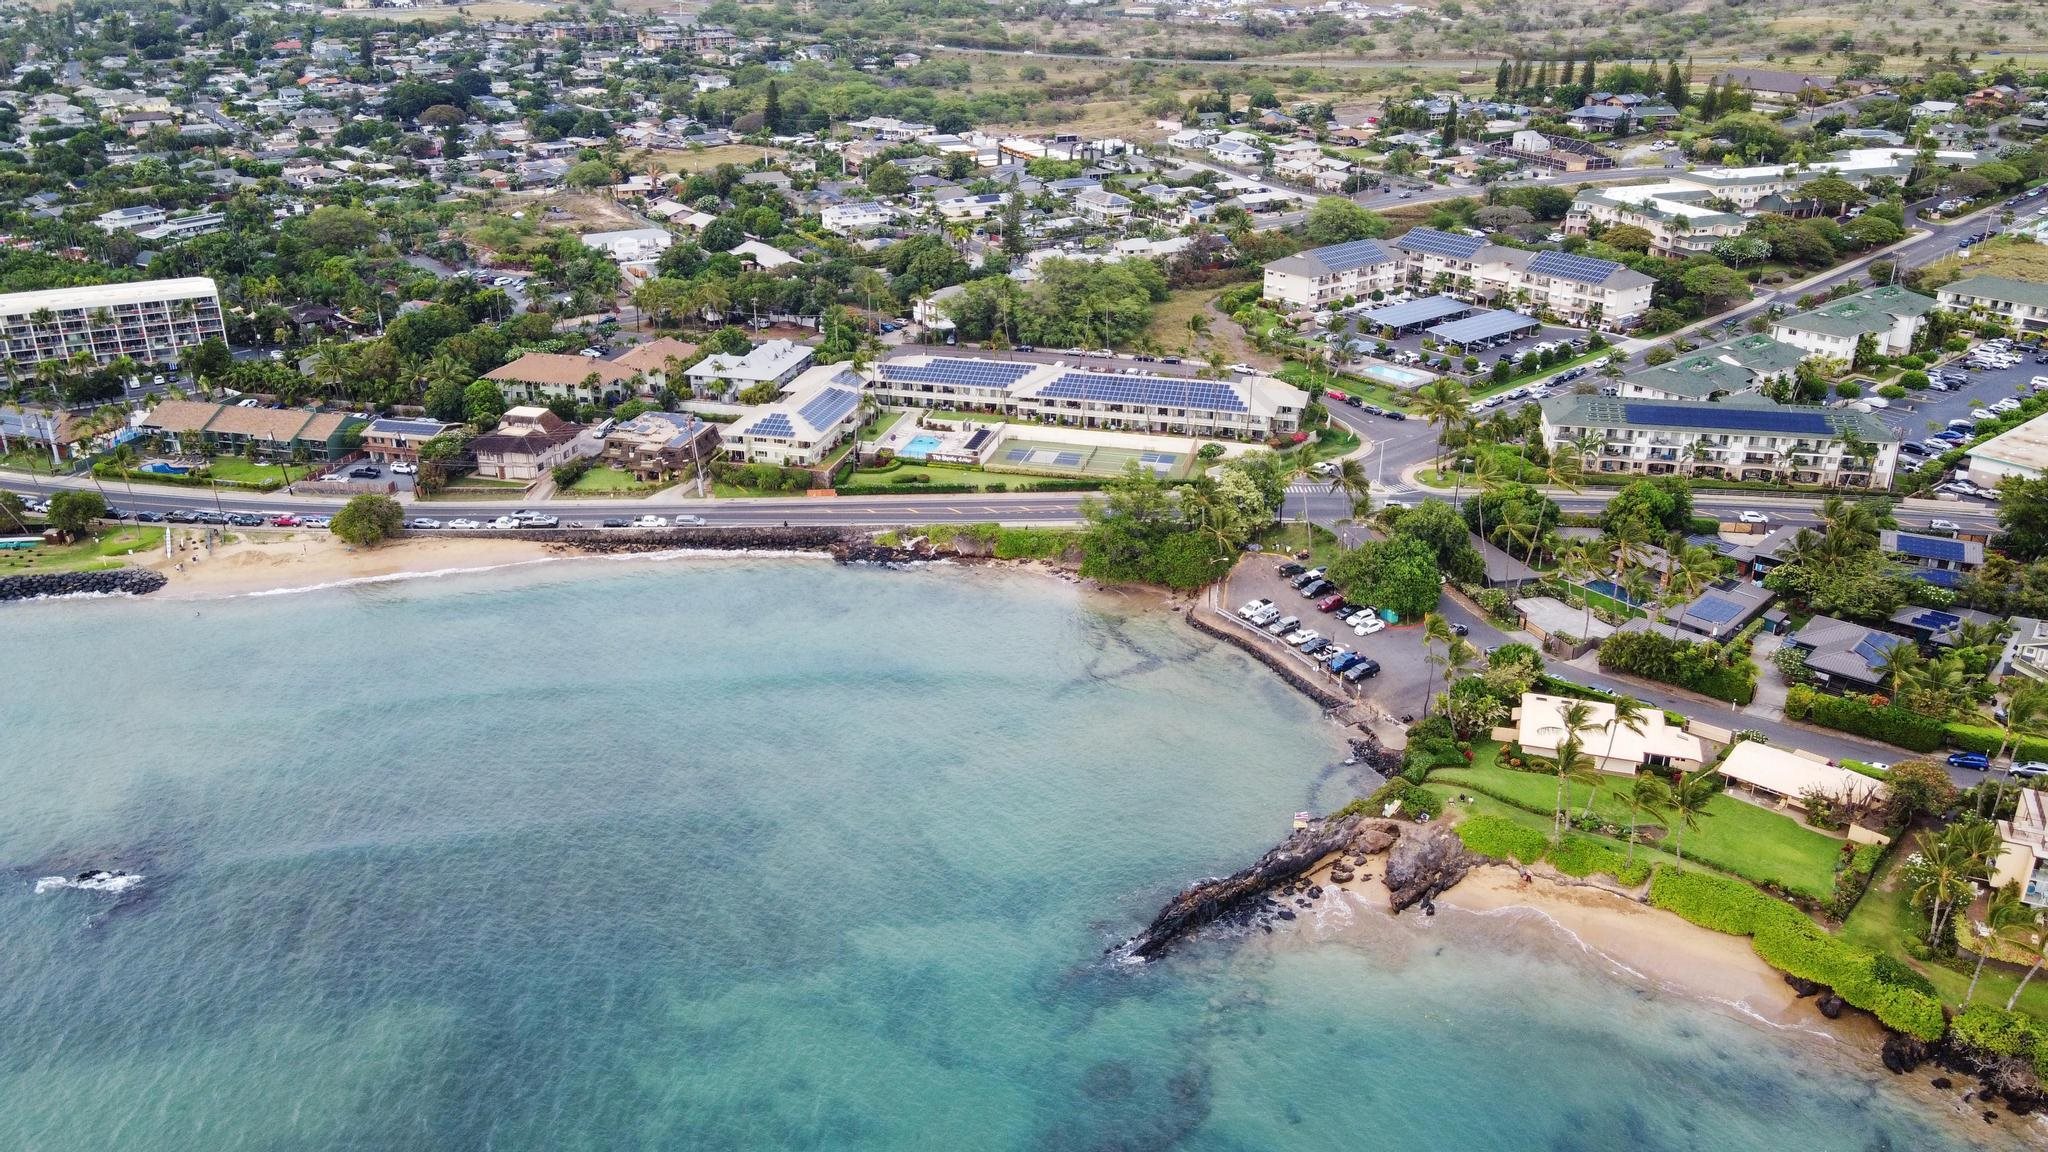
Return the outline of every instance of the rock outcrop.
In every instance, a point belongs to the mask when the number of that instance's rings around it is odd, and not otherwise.
[[[1448,826],[1439,825],[1404,834],[1395,842],[1387,861],[1385,878],[1391,908],[1396,914],[1419,903],[1427,907],[1433,898],[1460,882],[1474,865],[1475,859],[1464,847],[1457,835]]]
[[[0,578],[0,601],[20,600],[54,596],[111,594],[144,595],[161,589],[168,582],[166,577],[154,571],[137,568],[119,568],[106,571],[21,574]]]
[[[1358,814],[1334,821],[1316,821],[1290,835],[1288,839],[1248,867],[1227,877],[1201,881],[1182,890],[1162,909],[1144,931],[1120,947],[1123,953],[1143,960],[1156,956],[1185,935],[1242,910],[1263,907],[1269,891],[1291,884],[1332,853],[1361,852],[1361,843],[1395,843],[1400,834],[1400,826],[1388,821],[1369,821]],[[1282,919],[1294,919],[1294,913],[1282,907],[1275,913]],[[1321,894],[1319,889],[1308,889],[1310,900]]]

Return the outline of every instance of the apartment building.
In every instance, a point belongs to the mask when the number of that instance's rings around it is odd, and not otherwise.
[[[848,362],[813,367],[792,381],[786,396],[735,423],[724,433],[724,443],[731,457],[750,463],[769,463],[787,467],[817,468],[858,426],[862,381]]]
[[[1704,347],[1665,364],[1636,371],[1621,378],[1618,393],[1625,399],[1710,401],[1760,391],[1767,385],[1790,377],[1806,352],[1759,333]]]
[[[1708,205],[1716,193],[1682,178],[1647,184],[1581,190],[1567,215],[1564,229],[1568,234],[1587,235],[1595,223],[1603,226],[1632,225],[1650,233],[1652,255],[1671,257],[1708,252],[1716,242],[1745,232],[1750,219],[1739,213],[1725,211]]]
[[[1410,286],[1478,302],[1545,310],[1573,325],[1621,327],[1649,309],[1654,280],[1617,263],[1553,251],[1531,251],[1490,244],[1481,238],[1418,226],[1389,244],[1367,239],[1308,251],[1269,264],[1264,271],[1264,298],[1296,308],[1321,309],[1348,299]]]
[[[532,402],[567,397],[582,403],[615,403],[634,394],[639,373],[633,369],[592,357],[551,353],[530,352],[486,374],[485,378],[496,382],[508,400]]]
[[[1688,474],[1731,479],[1889,488],[1897,459],[1900,435],[1868,413],[1808,406],[1778,405],[1756,398],[1739,396],[1717,403],[1573,395],[1543,401],[1541,431],[1548,450],[1586,454],[1588,469],[1605,474]],[[1849,451],[1852,440],[1868,454],[1860,458]]]
[[[175,363],[183,350],[211,338],[225,339],[217,286],[209,277],[186,278],[0,294],[0,353],[18,367],[31,367],[44,361],[65,360],[84,351],[102,365],[124,355],[140,363]]]
[[[909,354],[882,361],[867,385],[885,405],[993,412],[1049,423],[1088,428],[1255,440],[1296,432],[1309,397],[1304,391],[1270,377],[1252,376],[1223,381],[1177,376],[1158,371],[1118,372],[1091,365],[1008,360],[999,358]]]
[[[2048,285],[1996,276],[1977,276],[1955,282],[1937,289],[1936,300],[1942,309],[1999,319],[2018,329],[2038,331],[2048,327]]]
[[[1867,334],[1875,339],[1877,353],[1888,356],[1904,355],[1925,323],[1925,316],[1937,306],[1935,300],[1912,292],[1898,285],[1887,285],[1843,297],[1809,311],[1781,318],[1772,326],[1771,337],[1811,354],[1848,361],[1853,358],[1859,340]]]
[[[1367,239],[1305,251],[1268,264],[1264,269],[1264,298],[1300,309],[1324,309],[1347,299],[1367,298],[1372,292],[1394,292],[1401,280],[1401,263],[1397,256],[1378,241]]]
[[[777,338],[753,347],[744,355],[710,354],[687,370],[686,376],[693,394],[701,396],[730,398],[745,390],[766,383],[782,386],[793,381],[809,362],[813,354],[811,347]]]

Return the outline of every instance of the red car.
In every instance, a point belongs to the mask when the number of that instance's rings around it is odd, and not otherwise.
[[[300,522],[296,516],[288,514],[282,514],[272,518],[271,525],[281,527],[294,527],[299,526]]]
[[[1343,601],[1343,595],[1333,595],[1315,603],[1318,611],[1326,613],[1334,611]]]

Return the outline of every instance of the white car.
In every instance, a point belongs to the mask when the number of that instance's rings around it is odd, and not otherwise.
[[[1269,599],[1262,598],[1247,603],[1239,608],[1238,613],[1241,617],[1248,618],[1272,603]]]
[[[2007,413],[2017,410],[2021,405],[2016,399],[2004,398],[1993,403],[1989,406],[1996,412]]]
[[[1283,642],[1291,646],[1306,642],[1315,633],[1305,629],[1296,629],[1283,636]]]
[[[637,528],[658,528],[667,527],[669,522],[666,517],[650,514],[639,516],[632,525]]]
[[[2036,375],[2031,378],[2030,383],[2033,387],[2038,388],[2048,387],[2048,375]]]
[[[418,473],[418,465],[409,461],[399,461],[391,464],[391,470],[396,474],[410,475]]]
[[[1950,520],[1937,518],[1929,521],[1928,526],[1929,530],[1936,531],[1961,532],[1962,528],[1960,524]]]
[[[521,522],[513,517],[509,516],[500,516],[491,522],[489,527],[499,530],[513,530],[521,527]]]
[[[475,530],[483,527],[478,521],[466,518],[456,518],[447,522],[446,527],[452,530]]]
[[[1769,523],[1769,517],[1760,511],[1752,510],[1744,510],[1737,515],[1739,522],[1747,524],[1765,524]]]
[[[1376,617],[1370,617],[1353,627],[1354,635],[1363,636],[1375,634],[1386,627],[1385,622]]]
[[[678,526],[704,526],[708,523],[703,517],[692,514],[679,514],[673,518],[673,523]]]
[[[442,527],[442,523],[436,519],[426,517],[412,518],[407,523],[407,527],[413,529],[438,529]]]
[[[1236,373],[1250,375],[1257,374],[1259,370],[1250,365],[1241,362],[1230,365],[1230,371]]]
[[[1348,616],[1342,621],[1344,625],[1354,628],[1368,620],[1374,618],[1373,613],[1368,610],[1362,610]]]
[[[1295,647],[1303,647],[1317,640],[1321,639],[1320,633],[1314,630],[1304,630],[1300,635],[1300,639],[1292,642]]]
[[[1985,408],[1977,408],[1970,411],[1970,416],[1973,420],[1986,421],[1997,419],[1997,414]]]

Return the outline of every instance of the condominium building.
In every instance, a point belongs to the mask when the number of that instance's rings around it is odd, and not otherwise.
[[[20,368],[45,362],[67,360],[82,351],[103,365],[123,355],[141,363],[175,363],[183,350],[211,338],[225,339],[217,287],[211,278],[186,278],[0,294],[0,354]]]
[[[1682,178],[1641,185],[1582,189],[1566,217],[1564,232],[1575,235],[1588,235],[1593,225],[1611,226],[1626,225],[1642,228],[1651,235],[1650,253],[1670,257],[1709,251],[1716,242],[1743,233],[1751,222],[1747,216],[1710,206],[1716,193]]]
[[[1655,281],[1618,263],[1554,251],[1533,251],[1490,244],[1481,238],[1419,226],[1388,244],[1366,240],[1307,251],[1266,266],[1263,292],[1267,299],[1298,308],[1325,308],[1342,301],[1409,286],[1480,302],[1542,309],[1573,325],[1622,327],[1649,309]]]
[[[2048,285],[1996,276],[1978,276],[1954,282],[1937,289],[1936,301],[1944,310],[1970,313],[1999,319],[2017,328],[2037,331],[2048,327]]]
[[[1308,393],[1276,379],[1256,375],[1224,381],[1171,375],[1152,370],[1119,372],[1085,364],[914,354],[883,360],[867,385],[886,405],[997,412],[1029,420],[1087,428],[1255,440],[1298,432]]]
[[[1772,404],[1759,398],[1739,396],[1717,403],[1633,399],[1575,395],[1543,401],[1541,429],[1547,449],[1586,455],[1588,469],[1605,474],[1695,474],[1731,479],[1888,488],[1896,465],[1900,436],[1871,414],[1842,409]]]
[[[1642,369],[1624,376],[1618,386],[1623,399],[1682,400],[1717,400],[1729,396],[1760,392],[1766,385],[1791,377],[1806,352],[1762,334],[1751,334],[1702,348],[1662,365]]]
[[[511,362],[486,373],[485,378],[496,382],[508,400],[534,402],[566,396],[582,403],[616,402],[634,394],[637,372],[621,365],[592,357],[554,353],[528,352]]]
[[[738,393],[762,384],[786,385],[811,361],[813,349],[779,337],[753,347],[743,355],[713,353],[687,369],[686,376],[694,393],[702,396],[731,398]]]
[[[1874,338],[1876,353],[1888,356],[1904,355],[1925,323],[1925,315],[1936,307],[1936,301],[1896,285],[1887,285],[1837,299],[1814,309],[1782,318],[1773,325],[1771,337],[1811,354],[1850,361],[1860,340],[1867,335]]]
[[[724,434],[724,445],[733,457],[751,463],[770,463],[788,467],[817,467],[858,426],[862,381],[849,362],[815,366],[794,379],[783,398],[734,423]]]

